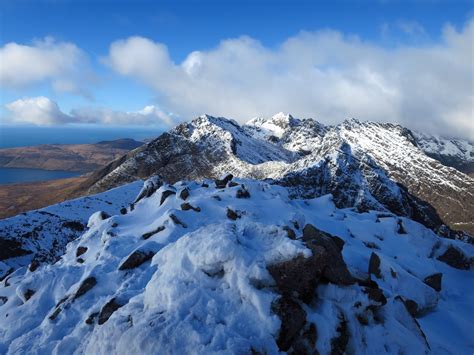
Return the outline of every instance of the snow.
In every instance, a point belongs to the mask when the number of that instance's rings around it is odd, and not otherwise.
[[[111,218],[102,219],[96,212],[84,234],[68,244],[65,254],[54,264],[41,266],[33,272],[20,268],[1,284],[0,296],[9,298],[0,308],[0,353],[13,354],[37,353],[148,354],[168,353],[225,354],[256,352],[274,354],[279,352],[276,342],[281,323],[271,304],[280,296],[267,269],[269,265],[311,254],[301,239],[302,228],[307,222],[346,241],[342,253],[351,274],[366,279],[370,255],[374,252],[379,256],[382,279],[375,279],[389,302],[380,310],[384,322],[378,322],[369,313],[367,326],[362,326],[356,318],[370,301],[359,285],[343,286],[322,283],[316,288],[314,302],[305,306],[307,321],[316,323],[318,336],[316,346],[319,353],[328,353],[341,316],[346,320],[350,335],[347,352],[372,353],[422,353],[428,350],[423,334],[434,353],[472,354],[474,347],[469,331],[474,315],[474,271],[453,269],[435,258],[450,245],[455,245],[468,256],[474,255],[474,247],[465,243],[440,238],[427,228],[406,218],[375,212],[358,213],[351,209],[336,209],[331,195],[306,200],[290,199],[288,189],[260,181],[233,179],[241,185],[218,190],[210,180],[207,188],[196,182],[179,182],[173,185],[164,184],[153,194],[140,200],[125,216],[110,210]],[[119,270],[120,265],[135,251],[156,253],[152,259],[132,269]],[[120,306],[104,324],[98,324],[97,317],[87,325],[86,320],[113,299]],[[397,296],[415,300],[426,313],[415,321],[408,313]],[[443,272],[443,285],[440,294],[424,284],[423,278],[436,272]],[[160,205],[162,193],[167,190],[181,191],[186,186],[191,194],[185,202],[177,195],[171,195]],[[74,297],[81,284],[92,276],[98,283],[80,297]],[[250,198],[235,198],[242,184],[250,192]],[[297,240],[288,239],[284,226],[290,226],[296,232]],[[75,253],[79,246],[88,248],[79,263]],[[200,212],[180,208],[184,202],[200,208]],[[165,228],[145,239],[141,236],[161,226]],[[240,215],[235,221],[227,217],[228,208]],[[398,234],[398,222],[402,222],[407,234]],[[71,207],[50,207],[67,213]],[[27,290],[35,291],[29,300],[25,296]],[[57,309],[61,310],[54,319],[50,319]],[[137,195],[141,184],[133,187]]]

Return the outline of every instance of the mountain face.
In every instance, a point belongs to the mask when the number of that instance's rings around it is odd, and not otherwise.
[[[80,188],[89,193],[97,193],[119,185],[158,174],[167,181],[174,182],[185,179],[194,180],[218,177],[227,171],[241,178],[269,179],[288,188],[292,198],[311,198],[331,193],[338,208],[354,207],[361,211],[371,209],[391,212],[414,219],[451,237],[458,237],[441,225],[446,224],[452,228],[474,233],[474,180],[463,173],[430,157],[420,148],[422,140],[407,129],[397,125],[358,121],[353,119],[336,126],[325,126],[311,119],[302,120],[280,113],[269,119],[257,118],[240,127],[235,121],[204,115],[190,122],[181,124],[156,139],[124,156],[92,175]]]
[[[474,143],[466,140],[454,139],[447,139],[437,136],[433,136],[414,132],[417,145],[429,156],[443,163],[444,165],[452,167],[471,176],[474,176]]]
[[[142,145],[144,143],[129,139],[121,139],[112,141],[103,141],[96,144],[51,144],[35,146],[14,148],[0,149],[0,167],[17,168],[33,168],[49,170],[59,170],[83,172],[88,172],[96,169],[101,168],[111,161]]]
[[[92,214],[82,235],[68,244],[65,254],[54,264],[18,269],[0,283],[0,354],[46,353],[107,354],[163,354],[255,353],[276,354],[282,352],[305,354],[318,353],[416,354],[431,353],[473,354],[471,329],[474,300],[473,245],[440,237],[419,223],[391,213],[337,208],[331,195],[302,200],[291,196],[295,190],[268,182],[233,179],[228,176],[217,181],[164,183],[156,176],[146,182],[137,199],[123,214],[107,215],[102,210]],[[264,143],[258,154],[247,157],[232,138],[249,139],[266,132],[256,126],[240,129],[242,136],[228,135],[229,145],[215,145],[216,151],[209,150],[208,162],[217,161],[227,147],[239,161],[249,164],[296,164],[305,155],[288,148],[275,149],[274,143]],[[176,131],[164,136],[170,142],[179,142],[184,161],[203,140],[187,129],[188,139],[179,140]],[[121,187],[106,199],[124,195]],[[216,136],[206,132],[206,138],[213,142]],[[154,164],[167,161],[161,154]],[[189,170],[189,174],[201,174],[199,170]]]

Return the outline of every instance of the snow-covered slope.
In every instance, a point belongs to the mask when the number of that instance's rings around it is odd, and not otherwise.
[[[445,165],[453,167],[464,173],[472,175],[474,172],[474,143],[466,140],[456,139],[447,139],[439,136],[423,134],[422,133],[414,132],[417,144],[427,155],[441,162]]]
[[[93,174],[83,187],[87,192],[98,192],[158,173],[172,182],[184,179],[216,178],[226,171],[243,178],[271,179],[290,188],[292,195],[296,197],[316,197],[332,192],[337,207],[356,207],[360,210],[369,209],[385,210],[417,220],[432,228],[439,228],[443,222],[456,229],[474,232],[474,207],[471,202],[474,198],[474,180],[455,169],[448,167],[429,157],[417,146],[416,139],[409,130],[397,125],[350,120],[336,126],[325,126],[311,119],[302,120],[280,113],[269,119],[257,118],[242,126],[231,120],[204,115],[190,122],[181,124],[134,152],[112,163],[104,169]]]
[[[4,279],[8,274],[19,267],[28,265],[35,259],[33,268],[43,262],[52,263],[64,254],[67,243],[83,234],[89,217],[94,211],[101,210],[108,214],[116,214],[122,208],[131,204],[144,183],[137,181],[99,194],[67,201],[38,210],[23,213],[11,218],[0,220],[0,279]]]
[[[330,195],[308,200],[290,199],[288,190],[281,186],[252,180],[190,182],[159,186],[157,178],[147,183],[139,201],[129,208],[127,214],[117,214],[108,218],[99,212],[91,216],[86,233],[67,245],[67,253],[54,265],[42,265],[32,272],[25,267],[17,270],[0,284],[0,353],[15,354],[160,354],[259,353],[276,354],[279,350],[300,353],[364,353],[368,354],[433,353],[472,354],[474,350],[471,329],[474,312],[474,273],[471,269],[474,246],[457,241],[441,238],[422,225],[405,218],[373,211],[359,213],[352,209],[337,209]]]

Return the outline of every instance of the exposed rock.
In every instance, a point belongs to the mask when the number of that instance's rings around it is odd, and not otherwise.
[[[8,300],[8,297],[4,296],[0,296],[0,305],[1,305],[5,304]]]
[[[290,348],[289,354],[295,354],[293,355],[304,354],[311,354],[315,355],[319,354],[315,347],[317,339],[317,329],[315,323],[310,323],[305,326],[303,330],[299,336],[294,342],[291,349]]]
[[[340,285],[348,285],[353,283],[354,281],[343,259],[341,252],[344,243],[341,239],[319,230],[311,224],[307,224],[303,230],[303,240],[307,246],[313,253],[313,259],[315,259],[317,267],[322,269],[322,276],[330,282]],[[320,250],[322,246],[323,251]]]
[[[340,314],[339,316],[340,322],[336,330],[340,334],[331,340],[331,355],[341,355],[346,353],[346,350],[349,339],[349,331],[347,321],[344,316],[345,315]]]
[[[28,268],[28,269],[30,272],[34,272],[40,265],[40,263],[37,259],[33,259]]]
[[[100,219],[104,220],[110,218],[110,215],[107,213],[103,211],[102,212],[101,210],[99,215]]]
[[[81,232],[85,230],[85,226],[80,222],[78,221],[67,221],[62,224],[63,227],[79,232]]]
[[[54,311],[48,318],[51,320],[55,320],[60,313],[61,313],[62,309],[59,307],[57,307]]]
[[[195,207],[188,203],[184,203],[182,204],[181,205],[181,209],[185,211],[192,210],[196,212],[200,212],[202,210],[198,207]]]
[[[165,226],[159,226],[154,230],[143,234],[142,237],[143,239],[147,239],[156,234],[164,230],[165,230]]]
[[[123,207],[120,209],[120,213],[123,215],[127,214],[127,209],[124,207]]]
[[[397,233],[400,234],[407,234],[407,233],[404,227],[403,222],[401,219],[398,219],[397,222]]]
[[[416,317],[419,315],[419,308],[417,302],[413,300],[409,299],[404,299],[403,301],[406,308],[410,315],[415,318]]]
[[[108,302],[104,305],[99,315],[98,324],[101,325],[105,323],[116,310],[123,306],[123,305],[117,302],[115,297]]]
[[[81,264],[82,264],[86,261],[82,258],[77,258],[76,261]]]
[[[306,313],[300,305],[289,297],[281,297],[272,304],[272,309],[274,313],[278,315],[281,321],[281,325],[279,335],[277,341],[278,348],[282,351],[288,351],[304,326],[306,321]]]
[[[95,320],[99,314],[99,312],[93,312],[93,314],[92,312],[86,320],[85,323],[90,325],[94,323]]]
[[[78,257],[82,255],[86,252],[87,252],[88,248],[83,246],[79,246],[76,250],[76,257]]]
[[[230,187],[234,187],[239,185],[239,183],[232,181],[230,181],[227,186]]]
[[[180,225],[184,228],[187,228],[187,225],[179,219],[176,215],[172,214],[170,214],[170,218],[175,224]]]
[[[231,174],[227,174],[226,176],[221,179],[216,179],[215,182],[216,188],[224,188],[226,187],[228,182],[229,182],[233,179],[233,175]]]
[[[372,252],[370,258],[369,263],[369,267],[368,269],[369,275],[374,274],[377,278],[381,279],[383,277],[382,276],[380,268],[380,264],[381,262],[379,257],[376,253]]]
[[[179,196],[182,200],[185,200],[189,197],[190,193],[190,192],[188,188],[184,188],[184,189],[180,191]]]
[[[387,300],[383,292],[378,286],[376,283],[374,288],[369,286],[363,288],[363,292],[366,293],[369,299],[378,303],[381,305],[385,305],[387,302]]]
[[[236,198],[250,198],[250,193],[245,188],[241,188],[237,190],[236,194]]]
[[[76,299],[83,295],[93,288],[97,283],[97,282],[96,278],[91,276],[91,277],[86,278],[81,284],[76,293],[73,299]]]
[[[289,238],[293,240],[297,239],[296,238],[296,234],[293,229],[288,226],[284,226],[283,229],[284,230],[286,231]]]
[[[431,287],[438,292],[440,292],[442,287],[442,273],[436,273],[429,276],[428,276],[424,279],[424,283]]]
[[[32,253],[32,252],[28,250],[22,249],[22,243],[19,242],[15,240],[9,239],[4,239],[0,237],[0,261],[15,257],[27,255]]]
[[[135,204],[142,199],[145,198],[149,197],[157,190],[163,185],[163,181],[160,176],[156,175],[155,175],[146,180],[146,181],[143,187],[134,202],[134,204]]]
[[[163,190],[160,201],[160,206],[162,205],[169,196],[177,194],[175,193],[177,192],[170,190],[165,190],[164,192]]]
[[[25,299],[28,301],[35,293],[35,291],[30,289],[27,289],[25,293],[24,294]]]
[[[119,270],[124,270],[136,268],[153,257],[155,253],[153,252],[146,252],[140,251],[138,250],[129,255],[125,262],[124,262],[120,265]]]
[[[454,268],[458,269],[469,270],[470,268],[470,262],[462,252],[456,248],[452,246],[449,246],[447,250],[440,256],[436,259],[443,262]]]
[[[229,208],[227,208],[227,212],[226,214],[228,218],[235,221],[236,220],[241,217],[238,213],[233,210]]]

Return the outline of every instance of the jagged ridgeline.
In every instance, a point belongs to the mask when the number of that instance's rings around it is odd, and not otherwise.
[[[67,209],[64,205],[51,206],[48,211],[62,213],[61,218],[81,218],[84,206],[111,206],[105,211],[97,211],[88,219],[87,226],[68,224],[68,228],[83,228],[82,235],[69,243],[64,254],[52,264],[48,260],[18,268],[3,279],[0,285],[0,353],[15,354],[39,353],[136,354],[243,353],[276,354],[282,351],[297,354],[403,353],[408,354],[438,353],[469,354],[473,351],[471,334],[474,274],[472,270],[474,246],[465,242],[443,238],[418,222],[386,211],[358,211],[353,208],[339,209],[331,195],[305,199],[295,198],[294,188],[263,181],[240,179],[227,175],[214,181],[165,183],[155,175],[138,191],[136,182],[99,195],[72,201]],[[57,238],[66,232],[65,227],[53,236]]]
[[[242,178],[272,179],[274,183],[288,187],[291,196],[297,198],[311,198],[331,193],[338,208],[354,207],[361,211],[372,209],[391,212],[401,216],[407,216],[451,238],[469,238],[443,227],[443,223],[455,230],[474,232],[474,180],[463,172],[447,166],[425,154],[424,149],[432,156],[440,158],[443,162],[456,160],[458,169],[461,165],[458,160],[464,161],[467,170],[474,162],[473,146],[469,142],[453,141],[443,141],[438,138],[412,134],[409,130],[397,125],[350,120],[336,126],[325,126],[311,119],[298,120],[289,115],[279,114],[269,119],[255,119],[241,126],[234,121],[205,115],[190,122],[181,124],[142,147],[126,155],[93,174],[80,190],[90,193],[101,192],[125,183],[159,174],[171,182],[187,179],[217,178],[227,171]]]

